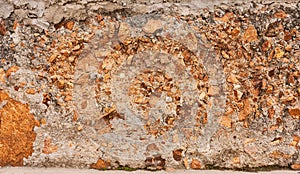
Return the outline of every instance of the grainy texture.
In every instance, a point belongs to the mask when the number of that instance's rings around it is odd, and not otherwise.
[[[6,154],[8,150],[1,151],[0,166],[13,165],[92,168],[98,169],[137,168],[144,168],[152,170],[173,168],[202,169],[214,167],[227,168],[248,168],[269,166],[299,168],[300,112],[299,89],[300,77],[300,7],[297,1],[278,1],[222,3],[218,1],[164,1],[160,0],[148,1],[25,1],[6,1],[0,2],[0,87],[6,102],[0,102],[1,116],[6,122],[1,121],[1,148],[11,146],[15,153]],[[5,123],[18,126],[14,135]],[[6,141],[7,136],[15,141]],[[25,140],[19,142],[15,136]]]
[[[15,166],[19,166],[23,165],[23,158],[26,158],[32,154],[33,150],[33,143],[35,140],[36,134],[33,129],[37,122],[34,118],[34,116],[30,113],[28,105],[21,103],[11,99],[4,91],[0,90],[0,124],[1,122],[0,133],[0,164],[1,166],[10,165]]]

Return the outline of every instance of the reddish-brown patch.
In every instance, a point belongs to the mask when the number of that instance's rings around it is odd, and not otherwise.
[[[36,122],[33,115],[30,112],[28,105],[18,102],[12,99],[4,92],[0,89],[0,103],[6,102],[2,108],[0,108],[0,166],[12,165],[13,166],[19,166],[23,165],[23,158],[27,158],[29,156],[33,153],[33,143],[35,140],[36,134],[33,130],[35,126]]]

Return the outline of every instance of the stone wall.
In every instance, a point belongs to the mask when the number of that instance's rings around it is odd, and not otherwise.
[[[0,165],[91,168],[102,169],[138,168],[151,170],[175,168],[200,169],[219,168],[244,169],[258,169],[262,167],[300,168],[299,144],[300,136],[300,90],[299,86],[300,80],[300,4],[296,1],[270,1],[258,2],[187,0],[182,1],[166,0],[78,1],[59,1],[1,0],[0,5]]]

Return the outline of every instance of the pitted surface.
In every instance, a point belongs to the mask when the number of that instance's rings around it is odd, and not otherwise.
[[[20,153],[12,154],[11,158],[22,159],[18,154],[23,154],[25,158],[18,161],[18,165],[34,166],[94,168],[98,169],[137,168],[158,169],[181,168],[204,169],[216,167],[227,168],[246,168],[266,166],[300,168],[299,145],[300,138],[299,127],[300,110],[299,97],[299,35],[299,2],[293,1],[236,2],[231,4],[226,1],[163,1],[68,1],[6,1],[0,2],[0,89],[5,91],[11,101],[18,101],[24,110],[30,108],[30,116],[34,116],[35,124],[30,125],[36,136],[32,147],[25,143],[21,143]],[[12,125],[16,124],[19,119],[12,108],[7,108]]]

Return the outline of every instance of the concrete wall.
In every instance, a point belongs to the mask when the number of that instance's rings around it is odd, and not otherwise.
[[[13,1],[1,0],[0,5],[0,166],[70,167],[103,169],[138,168],[154,170],[174,168],[199,169],[224,168],[237,169],[286,168],[300,169],[299,147],[300,133],[299,129],[300,109],[299,100],[300,64],[299,1],[266,1],[262,2],[238,1],[206,1],[202,0],[182,1],[143,0],[101,1]]]

